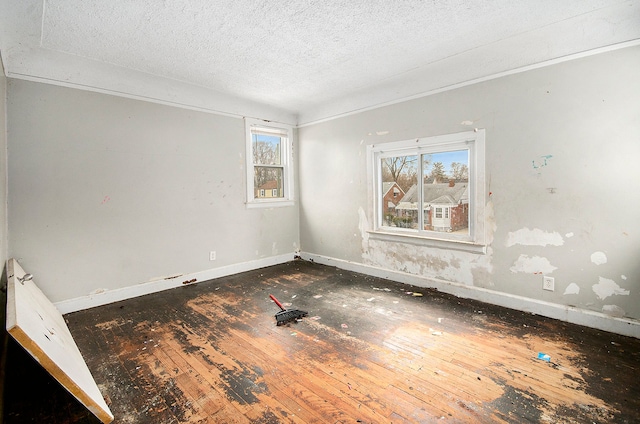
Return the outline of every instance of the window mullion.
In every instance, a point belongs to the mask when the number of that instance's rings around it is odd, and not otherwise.
[[[384,200],[382,198],[383,193],[382,182],[382,162],[383,154],[378,154],[380,155],[376,155],[374,167],[374,178],[375,190],[374,190],[376,197],[374,202],[376,225],[377,228],[381,227],[383,223],[384,217],[384,209],[383,204]]]
[[[280,168],[284,169],[285,167],[284,165],[280,165],[262,164],[255,164],[255,162],[253,166],[259,168]]]
[[[417,198],[418,227],[418,232],[424,232],[424,206],[423,201],[424,193],[423,186],[424,182],[423,169],[423,155],[418,153],[417,185],[417,191],[418,189]]]

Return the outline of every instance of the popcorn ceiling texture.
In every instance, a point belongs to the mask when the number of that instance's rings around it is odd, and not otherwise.
[[[179,95],[166,88],[181,82],[208,90],[285,110],[307,121],[359,109],[556,58],[640,38],[640,7],[636,2],[615,0],[553,1],[472,0],[443,2],[407,1],[254,1],[161,1],[155,0],[127,1],[26,0],[17,4],[0,6],[5,21],[2,48],[9,74],[28,76],[174,101]],[[143,92],[138,84],[123,85],[123,70],[161,77],[152,89]],[[73,60],[80,61],[70,70],[65,67]],[[197,102],[189,97],[182,102]]]

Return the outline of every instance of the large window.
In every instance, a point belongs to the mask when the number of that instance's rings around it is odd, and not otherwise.
[[[292,152],[291,140],[292,130],[290,126],[246,118],[245,120],[247,139],[247,203],[248,207],[257,206],[284,206],[292,204],[293,198]]]
[[[374,222],[373,235],[398,241],[407,241],[436,246],[483,252],[485,240],[484,233],[484,129],[462,133],[380,144],[369,146],[369,156],[372,166]],[[394,195],[390,195],[392,186]]]

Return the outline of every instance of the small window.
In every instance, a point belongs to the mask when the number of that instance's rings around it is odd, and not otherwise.
[[[268,207],[293,205],[292,146],[291,142],[292,128],[286,125],[246,118],[245,122],[247,138],[247,203],[248,207],[263,206]]]
[[[374,226],[372,235],[397,241],[407,241],[434,246],[466,250],[483,253],[485,249],[484,222],[484,130],[373,145],[367,149],[373,172],[370,178],[373,185]],[[404,193],[393,210],[385,207],[385,188],[396,183]]]

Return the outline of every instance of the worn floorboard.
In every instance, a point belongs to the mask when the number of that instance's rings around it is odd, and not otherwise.
[[[640,423],[640,340],[607,333],[409,286],[307,262],[294,262],[205,282],[67,315],[68,325],[118,423],[426,423],[435,422],[478,423]],[[5,422],[90,423],[98,422],[15,345],[10,344],[5,395]],[[291,307],[308,311],[309,316],[291,325],[276,327],[274,315],[278,310],[269,293]],[[537,359],[538,351],[551,355],[550,363]]]

